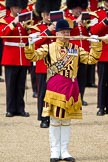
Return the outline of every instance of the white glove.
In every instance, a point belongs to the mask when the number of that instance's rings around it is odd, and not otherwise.
[[[43,39],[38,37],[40,34],[40,32],[35,32],[37,33],[30,34],[28,40],[29,44],[33,44],[37,41],[41,39]]]
[[[103,38],[103,39],[108,40],[108,34],[106,34]]]
[[[104,41],[107,45],[108,43],[108,34],[106,34],[106,35],[102,37],[102,41]]]
[[[14,22],[16,25],[18,22],[18,16],[16,17],[15,18],[12,22]]]
[[[91,35],[90,38],[86,39],[89,41],[94,42],[99,42],[98,35]]]

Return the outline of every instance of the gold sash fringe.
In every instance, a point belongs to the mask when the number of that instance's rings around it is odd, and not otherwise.
[[[65,95],[50,91],[47,90],[46,93],[44,100],[47,103],[43,109],[42,117],[43,116],[52,116],[56,118],[58,118],[62,120],[73,119],[82,119],[82,107],[81,109],[82,105],[80,95],[79,93],[78,100],[79,101],[75,102],[73,97],[71,95],[71,99],[70,97],[69,101],[66,101],[66,99]],[[60,107],[59,116],[56,115],[57,109],[57,107]],[[65,109],[64,117],[62,119],[62,114]]]

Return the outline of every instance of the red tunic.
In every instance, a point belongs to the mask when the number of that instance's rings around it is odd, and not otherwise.
[[[9,65],[24,66],[28,66],[30,65],[30,61],[26,59],[24,52],[24,47],[19,46],[19,43],[24,43],[25,45],[28,41],[28,39],[22,38],[5,38],[3,39],[4,47],[2,59],[2,65]],[[7,16],[9,17],[3,17],[5,18],[1,19],[0,24],[0,36],[26,36],[28,35],[27,32],[23,26],[22,26],[19,22],[15,28],[12,24],[10,26],[11,21],[12,21],[15,19],[11,16]]]
[[[89,0],[89,7],[91,11],[93,11],[97,10],[98,4],[98,0]]]
[[[45,60],[40,60],[36,62],[36,73],[47,73],[47,67],[44,61]],[[49,33],[47,33],[47,28],[48,28],[46,24],[44,23],[40,23],[35,26],[40,30],[40,33],[41,36],[47,36]],[[35,44],[36,48],[38,48],[43,44],[48,44],[54,40],[51,39],[43,38],[35,42]],[[33,30],[32,29],[32,33],[37,32],[39,32],[39,31]],[[54,32],[52,32],[49,34],[53,35],[56,33]]]
[[[105,19],[107,15],[105,10],[101,9],[100,9],[96,12],[98,16],[98,23],[96,23],[96,24],[92,26],[90,30],[92,34],[102,36],[106,36],[104,35],[108,34],[108,25],[104,25],[106,24],[103,22],[104,17]],[[103,44],[102,53],[100,58],[99,61],[108,61],[108,43],[103,42]]]
[[[79,35],[89,36],[88,31],[85,26],[82,25],[78,26],[78,25],[74,27],[71,31],[71,36],[81,36]],[[85,40],[71,40],[72,43],[84,48],[86,51],[89,51],[89,41]],[[66,17],[74,21],[77,19],[71,14],[73,13],[66,12]]]

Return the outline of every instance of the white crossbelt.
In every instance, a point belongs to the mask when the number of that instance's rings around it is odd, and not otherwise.
[[[5,42],[4,45],[11,46],[21,47],[25,47],[25,43],[21,43],[9,42]]]

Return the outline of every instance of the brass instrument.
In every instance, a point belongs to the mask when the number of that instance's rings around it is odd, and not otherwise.
[[[5,1],[0,1],[0,4],[4,6],[5,6]]]
[[[23,24],[24,28],[28,29],[32,26],[34,25],[34,20],[26,20],[28,21],[24,21]]]

